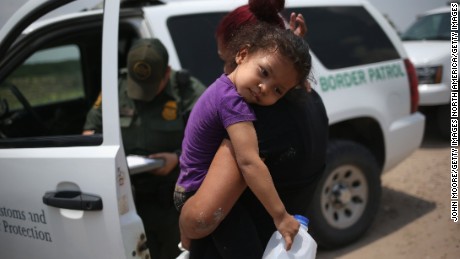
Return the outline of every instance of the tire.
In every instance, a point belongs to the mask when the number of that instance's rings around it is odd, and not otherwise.
[[[451,130],[450,125],[451,127],[450,114],[450,106],[448,105],[443,105],[436,108],[436,122],[439,134],[442,138],[446,140],[450,140],[450,136]]]
[[[336,248],[347,245],[359,238],[369,227],[373,221],[379,207],[381,195],[380,168],[372,154],[366,148],[359,144],[349,141],[341,140],[331,141],[328,146],[325,170],[320,180],[314,195],[308,214],[311,224],[309,230],[319,246],[328,249]]]

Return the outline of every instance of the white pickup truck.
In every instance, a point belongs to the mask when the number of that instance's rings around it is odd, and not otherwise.
[[[222,64],[217,55],[214,32],[219,19],[226,13],[247,2],[243,0],[223,1],[126,1],[108,0],[93,10],[72,13],[43,21],[35,21],[48,12],[72,1],[68,0],[32,0],[22,7],[0,31],[0,258],[149,258],[149,251],[144,249],[145,236],[141,217],[136,214],[130,182],[129,170],[120,135],[117,86],[118,69],[124,67],[127,51],[134,40],[149,37],[159,37],[169,50],[171,66],[176,69],[185,68],[207,85],[222,72]],[[330,141],[327,157],[327,167],[319,185],[309,216],[314,237],[321,246],[332,248],[348,244],[361,236],[371,224],[379,206],[381,191],[380,175],[405,159],[420,146],[423,135],[425,118],[417,111],[418,95],[416,74],[398,36],[380,13],[365,0],[324,1],[320,0],[287,0],[284,16],[293,11],[304,14],[309,29],[306,39],[310,43],[313,62],[313,86],[323,98],[330,121]],[[92,136],[81,136],[86,114],[102,90],[103,134]]]
[[[451,127],[450,121],[451,85],[450,73],[451,55],[450,51],[451,41],[451,32],[456,32],[458,36],[458,30],[451,30],[451,10],[450,6],[445,6],[430,10],[420,15],[416,21],[406,30],[402,36],[403,44],[416,69],[418,77],[419,83],[420,105],[419,110],[426,114],[429,119],[432,118],[440,135],[446,139],[450,139]]]

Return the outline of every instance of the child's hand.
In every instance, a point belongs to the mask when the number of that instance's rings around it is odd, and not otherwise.
[[[275,225],[277,229],[281,234],[285,241],[286,245],[286,251],[290,250],[295,236],[298,232],[300,227],[300,223],[291,215],[286,212],[281,218],[277,219],[275,219]]]

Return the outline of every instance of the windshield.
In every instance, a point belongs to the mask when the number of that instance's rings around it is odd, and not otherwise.
[[[411,26],[408,29],[402,36],[402,40],[406,41],[413,40],[450,40],[450,13],[440,13],[424,16],[419,19]]]
[[[59,8],[46,15],[40,19],[45,19],[50,18],[61,15],[87,9],[92,9],[102,2],[102,0],[79,0]],[[2,6],[0,10],[0,29],[4,26],[8,20],[22,5],[26,4],[30,0],[1,0]]]
[[[3,26],[7,21],[17,10],[22,5],[27,1],[25,0],[2,0],[2,7],[0,11],[0,28],[3,27]]]

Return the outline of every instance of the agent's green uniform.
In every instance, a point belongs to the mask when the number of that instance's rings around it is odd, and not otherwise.
[[[173,152],[180,153],[186,120],[194,104],[205,89],[204,85],[194,78],[189,76],[183,71],[172,71],[169,82],[163,91],[150,102],[135,101],[129,98],[126,91],[126,73],[122,77],[119,88],[120,122],[125,154],[148,155],[161,152]],[[179,168],[178,166],[167,176],[155,176],[148,173],[140,174],[130,177],[135,191],[136,208],[143,221],[147,234],[148,244],[152,258],[175,258],[180,252],[177,247],[180,240],[178,225],[178,213],[174,208],[172,199],[174,186],[178,176]],[[98,133],[102,133],[101,107],[97,106],[92,108],[88,115],[84,130],[94,130]]]

